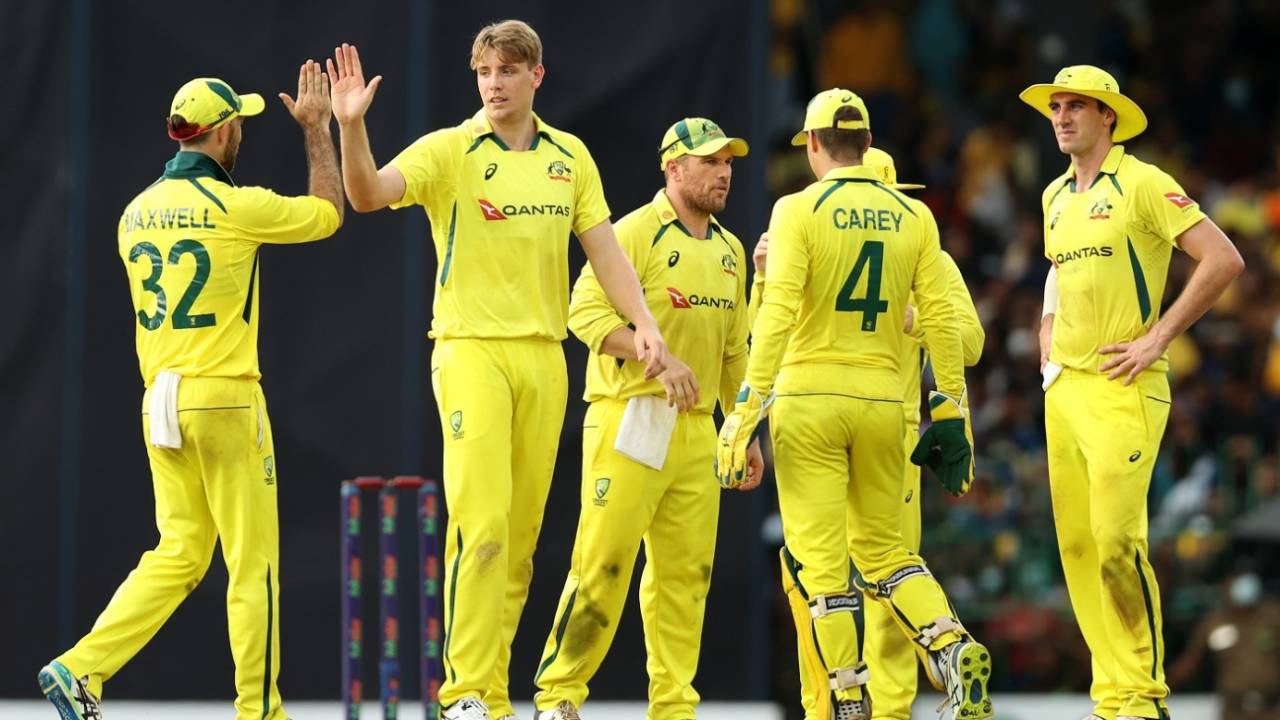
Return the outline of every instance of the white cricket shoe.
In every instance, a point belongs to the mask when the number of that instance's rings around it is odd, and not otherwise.
[[[987,685],[991,675],[991,656],[987,648],[980,643],[970,640],[961,640],[929,654],[929,659],[937,674],[944,682],[947,696],[938,710],[950,704],[953,720],[990,720],[994,717],[992,704],[988,696]]]
[[[463,698],[448,708],[443,710],[441,716],[442,720],[490,720],[487,706],[477,698],[469,696]]]
[[[538,711],[535,715],[535,720],[581,720],[578,711],[572,704],[567,701],[563,701],[555,708],[550,710]]]
[[[38,672],[38,679],[42,692],[56,708],[62,720],[102,720],[101,708],[98,699],[92,695],[87,688],[87,677],[76,679],[68,668],[58,661],[52,661]]]

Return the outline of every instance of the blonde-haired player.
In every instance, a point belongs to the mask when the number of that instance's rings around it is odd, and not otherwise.
[[[158,544],[125,580],[86,636],[39,672],[40,686],[64,720],[101,720],[101,687],[143,648],[203,577],[218,541],[228,570],[227,617],[235,674],[237,720],[286,718],[276,682],[280,668],[277,467],[257,356],[259,275],[258,254],[262,244],[299,243],[330,237],[341,225],[343,204],[336,156],[329,130],[331,115],[326,78],[318,65],[308,60],[300,70],[297,99],[279,96],[303,130],[310,176],[309,196],[283,197],[261,187],[237,186],[231,177],[240,144],[243,118],[261,113],[265,103],[259,94],[239,94],[218,78],[199,78],[182,85],[171,102],[167,132],[180,146],[159,179],[131,201],[118,222],[118,249],[128,275],[135,314],[136,347],[146,391],[142,403],[142,426],[153,478]]]
[[[917,686],[917,658],[911,642],[899,629],[889,609],[879,603],[869,601],[864,605],[866,630],[864,654],[870,676],[868,687],[873,699],[872,720],[909,720]],[[802,702],[807,720],[825,719],[831,716],[830,696],[826,687],[826,674],[819,660],[809,624],[810,611],[786,568],[784,555],[783,577],[784,586],[797,628]],[[912,340],[902,345],[901,370],[903,409],[906,416],[905,452],[910,453],[919,441],[921,376],[927,357],[928,342],[922,324],[915,321],[913,306],[907,307],[905,332]],[[953,259],[945,251],[939,256],[945,267],[950,291],[948,297],[957,315],[966,366],[974,366],[980,358],[985,337],[978,314],[963,278]],[[900,530],[908,549],[919,553],[921,539],[920,468],[913,463],[906,463],[901,499]],[[873,171],[886,186],[898,190],[923,189],[923,185],[897,182],[897,173],[892,157],[885,151],[872,147],[863,155],[863,165]],[[764,286],[763,275],[768,249],[766,234],[758,242],[754,252],[757,275],[752,290],[752,310],[757,310]]]
[[[1059,548],[1073,610],[1092,655],[1094,718],[1122,720],[1167,719],[1161,611],[1155,574],[1147,555],[1147,492],[1171,405],[1167,345],[1207,311],[1244,266],[1234,245],[1167,173],[1129,154],[1120,143],[1142,133],[1148,121],[1138,105],[1122,93],[1114,77],[1095,66],[1064,67],[1051,83],[1032,85],[1019,97],[1050,120],[1060,150],[1071,157],[1071,168],[1048,184],[1043,195],[1045,255],[1052,262],[1041,336],[1049,481]],[[1162,316],[1161,307],[1172,251],[1177,246],[1198,262],[1182,293]]]
[[[592,268],[585,268],[573,291],[569,327],[594,353],[589,361],[585,398],[591,403],[583,424],[581,512],[569,574],[535,680],[537,720],[574,720],[589,691],[587,685],[609,649],[623,609],[637,552],[643,539],[646,559],[640,590],[650,680],[648,717],[654,720],[693,718],[699,697],[692,685],[698,662],[703,618],[715,548],[720,489],[706,474],[715,452],[714,410],[717,400],[729,411],[745,371],[748,326],[745,292],[745,254],[740,241],[713,216],[725,207],[731,181],[733,158],[747,155],[747,142],[727,136],[717,124],[704,118],[686,118],[670,126],[658,153],[666,183],[651,202],[627,215],[616,226],[622,246],[639,273],[649,307],[660,321],[670,343],[668,368],[655,379],[645,379],[633,353],[632,331],[605,296]],[[752,448],[751,478],[741,489],[758,485],[763,463],[757,446]]]
[[[901,362],[907,302],[914,292],[920,322],[929,340],[938,390],[930,394],[932,423],[911,455],[913,463],[930,465],[949,492],[963,494],[973,479],[972,448],[964,400],[963,349],[933,217],[926,206],[885,185],[861,160],[872,140],[866,105],[852,92],[837,88],[820,93],[808,103],[804,128],[792,140],[804,146],[818,182],[776,202],[768,232],[770,245],[763,299],[753,327],[746,380],[718,438],[717,472],[723,485],[734,486],[745,476],[746,450],[766,412],[772,413],[771,427],[788,574],[805,600],[834,715],[839,720],[870,719],[873,700],[866,686],[870,674],[862,657],[862,589],[890,608],[902,632],[912,639],[932,683],[947,693],[955,719],[983,720],[993,715],[986,688],[992,664],[988,650],[969,636],[919,555],[907,549],[899,528],[904,464]],[[854,588],[850,556],[860,571]]]
[[[567,399],[567,375],[561,342],[566,336],[569,289],[567,259],[569,234],[576,234],[608,298],[634,326],[633,347],[650,379],[663,369],[665,346],[632,268],[615,239],[597,167],[580,139],[546,123],[533,112],[533,99],[544,78],[541,40],[526,22],[509,20],[483,27],[473,41],[471,62],[483,108],[461,124],[424,135],[379,170],[374,162],[363,120],[382,77],[365,82],[358,52],[349,44],[337,48],[329,65],[335,115],[340,126],[344,184],[353,207],[360,212],[421,205],[430,220],[438,264],[430,337],[436,340],[431,362],[432,381],[444,437],[444,486],[449,515],[445,550],[444,679],[439,695],[444,717],[472,720],[513,715],[508,688],[510,648],[527,595],[534,550],[551,481]]]

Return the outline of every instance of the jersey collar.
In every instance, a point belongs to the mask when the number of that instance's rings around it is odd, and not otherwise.
[[[660,225],[665,226],[673,224],[688,236],[694,237],[692,233],[679,221],[678,216],[671,202],[664,189],[659,189],[655,195],[651,205],[658,218]],[[707,239],[711,238],[713,231],[723,234],[720,225],[713,215],[709,217]]]
[[[849,166],[842,166],[831,169],[822,179],[822,181],[841,180],[851,180],[881,182],[879,175],[871,168],[864,165],[851,165]]]
[[[166,163],[163,177],[169,179],[187,179],[203,177],[213,178],[229,185],[235,185],[229,173],[216,161],[204,153],[188,151],[179,151],[171,160]]]
[[[472,143],[473,149],[483,138],[489,138],[503,150],[509,149],[505,144],[494,132],[491,123],[482,109],[475,113],[467,123],[468,138]],[[535,124],[536,133],[529,150],[537,149],[540,139],[544,138],[556,144],[548,131],[548,127],[536,113],[531,113]]]
[[[1092,185],[1097,185],[1104,175],[1110,176],[1112,184],[1117,184],[1116,175],[1126,154],[1125,150],[1123,145],[1114,145],[1109,151],[1100,167],[1099,172]],[[1075,181],[1075,167],[1073,161],[1063,177],[1063,184],[1072,192],[1076,192]]]

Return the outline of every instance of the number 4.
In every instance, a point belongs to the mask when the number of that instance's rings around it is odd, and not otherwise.
[[[835,305],[836,312],[859,312],[863,314],[861,328],[862,332],[876,332],[878,316],[888,311],[888,302],[881,299],[880,293],[882,274],[884,243],[880,241],[866,241],[861,250],[850,274],[838,294]],[[865,297],[854,299],[853,294],[868,264],[869,268]]]

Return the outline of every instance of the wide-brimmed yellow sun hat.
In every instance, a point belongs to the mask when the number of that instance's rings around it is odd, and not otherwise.
[[[902,190],[923,189],[926,185],[909,183],[898,183],[896,169],[892,156],[885,151],[874,147],[869,147],[862,157],[862,165],[873,170],[883,183],[895,189]]]
[[[1116,125],[1111,137],[1116,143],[1123,142],[1140,134],[1146,129],[1148,123],[1145,114],[1136,102],[1120,92],[1119,84],[1112,75],[1098,67],[1087,65],[1068,66],[1059,71],[1052,83],[1032,85],[1020,93],[1019,98],[1048,118],[1052,119],[1052,112],[1049,106],[1051,96],[1056,93],[1073,93],[1100,100],[1116,112]]]

